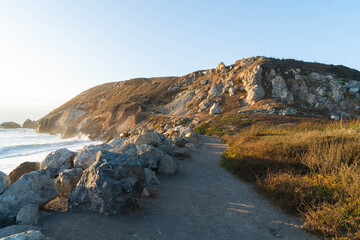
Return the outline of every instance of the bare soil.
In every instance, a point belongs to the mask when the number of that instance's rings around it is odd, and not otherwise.
[[[146,198],[141,201],[139,210],[114,217],[107,217],[101,214],[90,212],[71,212],[44,214],[41,218],[39,224],[44,234],[52,239],[200,239],[314,239],[300,229],[301,222],[295,217],[286,215],[272,206],[255,192],[251,186],[241,181],[219,166],[220,157],[226,146],[220,139],[212,137],[203,137],[204,144],[201,148],[194,150],[192,158],[182,162],[178,173],[172,176],[159,176],[161,184],[151,191],[155,192],[152,198]]]

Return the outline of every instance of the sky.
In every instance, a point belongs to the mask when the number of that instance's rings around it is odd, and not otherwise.
[[[0,123],[6,121],[15,121],[21,123],[28,118],[36,120],[88,88],[107,82],[120,81],[137,77],[180,76],[197,70],[213,68],[221,61],[228,65],[243,57],[262,56],[280,58],[292,58],[307,61],[314,61],[329,64],[339,64],[360,70],[360,0],[256,0],[248,1],[236,0],[232,1],[194,0],[139,0],[125,1],[63,0],[59,1],[37,0],[0,0]]]

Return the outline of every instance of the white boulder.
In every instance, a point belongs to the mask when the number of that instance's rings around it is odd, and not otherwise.
[[[216,103],[215,102],[211,108],[210,107],[209,113],[213,115],[214,114],[221,114],[222,112],[222,111],[218,104]]]
[[[283,77],[279,76],[277,76],[270,81],[272,81],[273,93],[274,97],[282,100],[283,101],[292,101],[294,100],[293,96],[289,91],[287,87],[286,83]]]

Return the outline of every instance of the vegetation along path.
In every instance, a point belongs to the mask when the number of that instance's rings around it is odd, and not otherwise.
[[[313,239],[298,227],[302,223],[296,218],[284,214],[270,205],[255,192],[250,185],[244,183],[219,166],[220,157],[227,146],[217,138],[211,137],[202,137],[204,143],[202,147],[194,151],[191,159],[183,161],[178,174],[168,177],[160,177],[161,184],[156,189],[156,197],[142,200],[139,211],[120,215],[115,217],[108,217],[95,213],[55,213],[42,217],[40,225],[44,234],[52,239]]]

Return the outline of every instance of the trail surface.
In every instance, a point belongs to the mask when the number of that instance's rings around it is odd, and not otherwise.
[[[296,218],[284,214],[270,205],[255,192],[250,185],[244,183],[219,166],[220,157],[226,146],[218,138],[208,137],[203,137],[203,146],[193,152],[192,158],[182,162],[178,173],[169,177],[159,177],[161,183],[156,189],[156,198],[148,198],[141,201],[139,211],[108,218],[98,213],[59,213],[49,214],[41,218],[40,225],[44,234],[52,239],[188,239],[252,239],[314,239],[297,227],[302,223]]]

